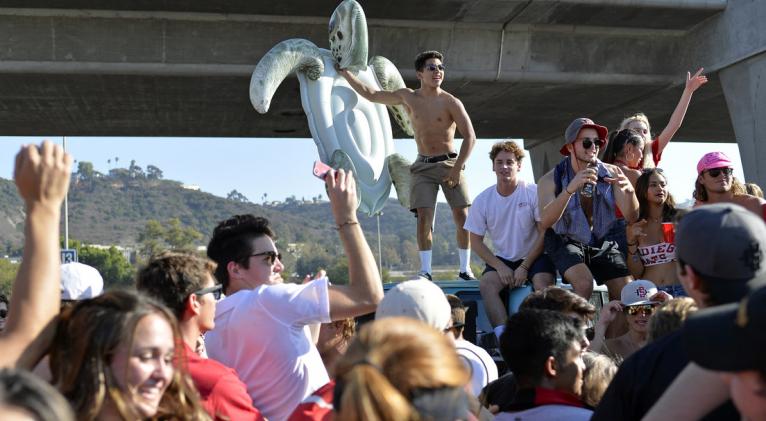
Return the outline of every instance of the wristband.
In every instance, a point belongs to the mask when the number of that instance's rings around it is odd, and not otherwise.
[[[519,267],[525,269],[523,270],[529,271],[529,267],[528,267],[523,263],[519,265]]]
[[[570,196],[574,194],[574,192],[571,192],[571,194],[568,190],[568,186],[565,186],[564,189],[565,192]]]
[[[335,226],[337,227],[335,228],[340,231],[343,227],[353,225],[358,225],[359,223],[358,221],[354,220],[349,220]]]

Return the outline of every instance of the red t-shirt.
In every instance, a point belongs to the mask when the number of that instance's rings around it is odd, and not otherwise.
[[[331,421],[333,418],[333,397],[335,380],[331,380],[305,399],[298,405],[288,419],[288,421]]]
[[[215,420],[254,420],[261,421],[265,420],[258,409],[254,408],[252,401],[247,392],[245,384],[241,381],[234,370],[214,360],[200,357],[190,347],[184,343],[184,353],[185,365],[200,395],[203,407]]]

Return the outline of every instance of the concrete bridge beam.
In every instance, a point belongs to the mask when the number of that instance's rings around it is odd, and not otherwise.
[[[726,101],[729,109],[729,116],[732,120],[746,179],[766,187],[766,128],[766,52],[726,68],[720,72],[720,76]]]

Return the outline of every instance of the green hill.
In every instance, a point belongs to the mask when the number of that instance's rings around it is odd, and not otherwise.
[[[69,197],[69,236],[88,244],[113,245],[138,248],[139,234],[149,220],[165,221],[177,217],[184,227],[191,227],[204,235],[197,245],[205,246],[216,223],[234,214],[251,213],[269,218],[277,235],[280,247],[291,255],[286,260],[289,269],[301,273],[315,270],[317,266],[327,266],[337,262],[341,249],[328,201],[302,201],[291,198],[281,203],[262,205],[245,202],[237,198],[228,199],[184,187],[180,182],[148,177],[142,173],[133,173],[128,169],[116,169],[105,175],[94,172],[83,174],[73,174]],[[418,260],[415,233],[416,219],[392,198],[380,217],[381,244],[384,268],[395,270],[417,270]],[[23,240],[23,203],[18,196],[13,181],[0,178],[0,244],[5,254],[11,254],[21,248]],[[457,265],[457,257],[451,213],[445,203],[437,208],[436,232],[434,236],[434,265]],[[370,244],[377,258],[378,246],[376,219],[360,215],[360,221]],[[285,187],[285,193],[289,194],[289,187]]]

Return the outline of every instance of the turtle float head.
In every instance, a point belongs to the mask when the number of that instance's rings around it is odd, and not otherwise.
[[[366,19],[362,8],[355,0],[344,0],[335,10],[330,18],[329,29],[329,36],[330,48],[332,55],[341,68],[356,72],[366,68],[368,56],[368,37]]]

